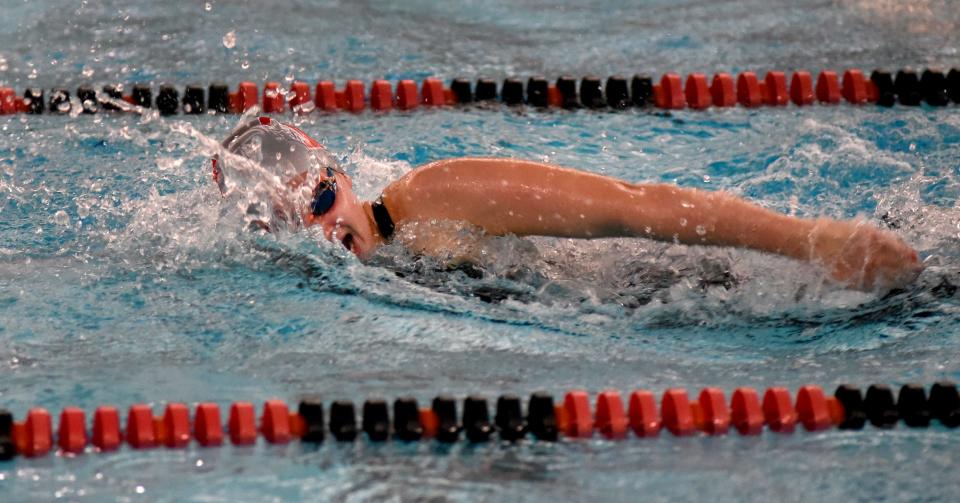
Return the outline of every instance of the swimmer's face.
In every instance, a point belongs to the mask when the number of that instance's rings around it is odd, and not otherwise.
[[[336,182],[336,195],[332,206],[320,215],[314,215],[309,206],[305,209],[302,219],[306,226],[318,225],[322,227],[324,235],[328,241],[341,243],[345,248],[361,258],[366,258],[378,244],[371,224],[363,205],[352,190],[352,180],[344,173],[337,171],[332,174]],[[315,188],[325,179],[316,179],[305,182],[304,189],[309,189],[312,196]]]
[[[301,220],[305,226],[321,225],[325,238],[332,242],[338,242],[359,257],[366,258],[376,246],[378,241],[364,207],[352,190],[352,180],[338,168],[336,160],[324,149],[322,145],[295,126],[278,122],[268,117],[260,117],[248,121],[236,129],[221,145],[225,151],[255,161],[258,166],[268,174],[279,176],[289,190],[296,193],[291,201],[276,203],[286,209],[301,213]],[[318,184],[322,187],[332,187],[335,181],[336,190],[318,203],[313,203]],[[225,191],[224,176],[214,163],[215,180],[220,187],[221,193]],[[307,202],[301,210],[293,209],[292,201]]]

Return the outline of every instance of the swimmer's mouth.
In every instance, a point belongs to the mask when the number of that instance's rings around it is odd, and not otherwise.
[[[354,240],[352,233],[346,233],[341,240],[342,245],[349,251],[353,252]]]

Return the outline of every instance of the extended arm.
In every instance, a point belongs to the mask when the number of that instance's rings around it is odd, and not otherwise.
[[[397,222],[443,219],[467,221],[484,229],[486,233],[588,238],[624,236],[644,237],[687,244],[733,246],[780,254],[797,259],[823,261],[839,280],[857,282],[853,286],[872,289],[875,283],[872,260],[881,268],[901,269],[916,262],[915,252],[891,234],[882,232],[868,225],[822,219],[818,220],[794,218],[764,209],[724,192],[710,192],[661,184],[634,184],[604,176],[535,162],[506,159],[465,158],[434,162],[413,171],[387,189],[383,195]],[[891,281],[892,272],[883,274],[885,284]]]

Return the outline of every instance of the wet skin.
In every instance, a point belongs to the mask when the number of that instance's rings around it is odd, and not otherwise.
[[[878,229],[868,222],[797,218],[770,211],[723,192],[711,192],[662,184],[634,184],[605,176],[542,163],[512,159],[460,158],[433,162],[413,170],[383,190],[383,201],[398,229],[410,223],[428,224],[439,221],[464,221],[482,229],[487,235],[532,235],[579,238],[641,237],[693,245],[731,246],[757,250],[821,264],[834,279],[853,289],[884,290],[903,286],[913,281],[922,269],[916,252],[893,233]],[[324,216],[303,215],[306,225],[322,225],[327,240],[337,240],[363,260],[384,242],[373,218],[371,203],[358,200],[348,175],[336,173],[339,188],[335,204]],[[416,246],[419,253],[434,253],[451,241],[444,235],[421,234]]]

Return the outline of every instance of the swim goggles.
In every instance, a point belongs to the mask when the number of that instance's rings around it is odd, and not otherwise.
[[[330,210],[336,202],[337,184],[335,176],[335,171],[331,168],[327,166],[327,178],[320,180],[313,190],[311,205],[310,206],[312,215],[316,217],[322,216]]]

